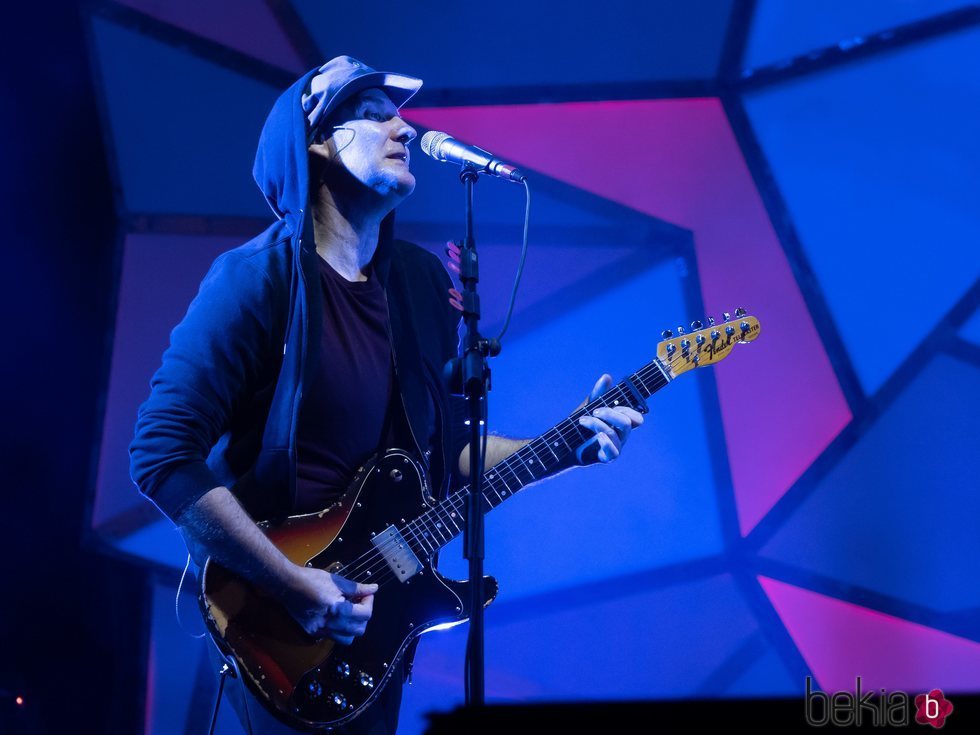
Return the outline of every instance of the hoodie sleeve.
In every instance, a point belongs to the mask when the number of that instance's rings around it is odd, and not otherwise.
[[[274,322],[272,285],[268,277],[239,252],[231,251],[216,258],[182,321],[172,330],[169,348],[163,353],[162,364],[151,379],[151,394],[139,409],[134,438],[130,446],[130,474],[140,491],[174,522],[188,506],[220,483],[206,463],[210,451],[226,429],[230,418],[249,387],[262,373],[272,354],[271,326]]]

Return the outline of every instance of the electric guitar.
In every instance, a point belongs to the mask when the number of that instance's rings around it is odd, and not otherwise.
[[[424,467],[408,450],[388,449],[361,467],[344,495],[332,506],[319,512],[290,517],[278,524],[258,523],[273,543],[294,563],[323,569],[358,582],[379,584],[366,632],[348,645],[309,636],[278,602],[210,559],[202,572],[200,603],[210,632],[219,648],[235,660],[242,679],[270,712],[291,726],[306,729],[340,726],[358,716],[375,701],[397,669],[410,644],[426,632],[463,623],[469,619],[469,582],[450,580],[435,569],[435,553],[463,531],[467,485],[438,503],[432,496]],[[579,417],[601,406],[627,405],[645,414],[646,399],[686,371],[716,363],[728,356],[735,344],[754,341],[761,331],[758,320],[739,309],[722,324],[693,322],[691,334],[664,332],[655,359],[484,473],[482,489],[484,512],[492,510],[526,486],[546,476],[592,435],[577,422]],[[484,607],[498,594],[495,579],[486,576]]]

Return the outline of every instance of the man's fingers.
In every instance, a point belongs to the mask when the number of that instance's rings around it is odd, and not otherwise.
[[[603,374],[598,380],[589,395],[588,402],[594,400],[607,391],[612,386],[612,377],[608,374]]]
[[[594,416],[588,415],[580,417],[579,421],[581,425],[594,431],[600,438],[604,436],[616,445],[617,453],[621,442],[619,434],[610,426],[603,421]]]
[[[601,462],[608,462],[617,458],[620,453],[620,447],[611,439],[605,433],[597,435],[600,447],[598,457]]]
[[[624,441],[634,427],[639,426],[643,421],[642,415],[628,407],[619,406],[615,407],[601,407],[596,409],[592,414],[598,417],[613,428]]]
[[[373,605],[374,595],[369,595],[364,597],[361,601],[352,604],[348,617],[359,620],[367,620],[371,617],[373,610]]]
[[[331,577],[333,582],[340,591],[345,597],[351,597],[356,596],[359,585],[355,582],[344,577],[338,574],[331,573]]]

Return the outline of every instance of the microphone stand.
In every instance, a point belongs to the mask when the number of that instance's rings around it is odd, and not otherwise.
[[[477,291],[478,273],[478,260],[473,232],[473,186],[478,179],[477,169],[470,165],[464,165],[459,178],[465,186],[465,235],[460,254],[460,275],[463,286],[462,297],[464,321],[466,325],[461,358],[452,359],[448,367],[452,376],[450,390],[466,395],[470,432],[470,483],[465,505],[464,556],[469,560],[470,622],[466,676],[466,706],[476,707],[484,705],[484,579],[483,574],[484,546],[484,519],[482,489],[484,465],[482,434],[486,429],[484,418],[490,374],[486,357],[499,354],[500,348],[496,340],[487,340],[480,335],[478,328],[480,309]]]

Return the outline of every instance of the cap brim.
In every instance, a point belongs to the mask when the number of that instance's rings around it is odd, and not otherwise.
[[[411,99],[423,84],[422,80],[409,76],[384,72],[371,72],[352,79],[340,88],[334,96],[329,109],[324,111],[323,117],[329,114],[352,95],[369,88],[382,88],[399,109]]]

